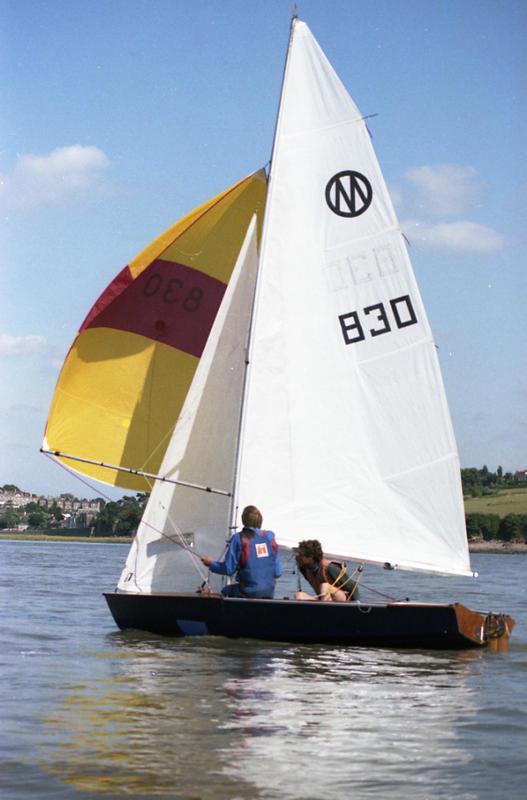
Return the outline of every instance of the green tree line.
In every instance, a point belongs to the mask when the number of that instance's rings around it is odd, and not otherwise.
[[[95,534],[107,536],[133,534],[137,529],[149,494],[137,494],[133,496],[126,496],[115,502],[104,502],[98,515],[90,524]],[[470,513],[466,515],[467,532],[469,539],[482,538],[486,540],[527,541],[527,515],[513,513],[501,518],[496,514]],[[7,509],[0,513],[0,529],[13,528],[20,524],[26,524],[32,529],[61,528],[65,516],[55,500],[51,505],[42,505],[33,501],[17,509]],[[494,473],[485,466],[481,468],[465,468],[460,471],[464,495],[474,497],[494,494],[498,490],[517,485],[512,474],[504,471],[500,465]],[[85,514],[77,513],[76,518],[77,527],[88,527]],[[5,485],[2,490],[14,492],[20,491],[15,485]]]
[[[485,464],[482,468],[465,468],[461,469],[461,477],[464,496],[478,497],[487,494],[491,494],[498,489],[516,486],[513,474],[509,472],[504,473],[503,468],[499,465],[495,472],[490,471]]]
[[[527,542],[527,514],[523,514],[511,513],[502,518],[496,514],[468,513],[466,519],[467,534],[469,539],[499,540],[504,541]]]

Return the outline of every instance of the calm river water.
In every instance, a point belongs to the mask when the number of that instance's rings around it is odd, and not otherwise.
[[[471,558],[480,579],[454,579],[367,570],[364,583],[399,597],[427,600],[459,600],[481,610],[509,611],[518,621],[508,654],[484,651],[437,652],[303,646],[203,637],[177,640],[117,630],[100,592],[113,588],[128,549],[122,545],[0,541],[2,615],[0,625],[0,796],[3,800],[114,797],[226,800],[352,798],[521,799],[525,796],[527,727],[527,635],[526,614],[527,555],[476,555]],[[296,586],[291,574],[283,580],[279,596]]]

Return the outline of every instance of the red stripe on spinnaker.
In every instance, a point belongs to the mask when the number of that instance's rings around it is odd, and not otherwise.
[[[79,332],[90,326],[93,320],[119,296],[133,281],[133,277],[128,266],[121,270],[121,271],[107,287],[100,296],[89,312],[82,325]]]
[[[159,259],[153,262],[133,280],[128,267],[120,273],[99,299],[88,316],[81,330],[87,328],[106,327],[134,333],[169,345],[197,357],[201,356],[226,288],[224,283],[188,266]]]

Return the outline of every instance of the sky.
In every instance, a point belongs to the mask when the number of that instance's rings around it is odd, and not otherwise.
[[[292,8],[285,0],[0,0],[0,214],[2,243],[0,273],[0,486],[10,483],[37,494],[122,495],[123,491],[85,485],[38,452],[61,364],[88,310],[108,283],[149,242],[188,211],[269,161]],[[296,6],[364,115],[378,115],[368,120],[373,143],[410,248],[410,255],[436,341],[462,466],[527,470],[526,272],[527,143],[527,2],[520,0],[299,0]]]

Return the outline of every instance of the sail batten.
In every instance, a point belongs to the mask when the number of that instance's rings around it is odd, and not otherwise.
[[[447,461],[452,460],[458,461],[458,456],[457,452],[452,452],[425,464],[418,464],[406,470],[384,475],[384,479],[387,481],[393,480],[419,471],[428,467],[440,464]]]
[[[285,133],[283,136],[284,140],[293,140],[297,137],[305,137],[310,134],[318,134],[331,131],[336,129],[350,125],[357,124],[364,121],[365,117],[359,117],[353,118],[351,117],[329,125],[321,125],[317,127],[312,127],[305,130],[294,132]]]

